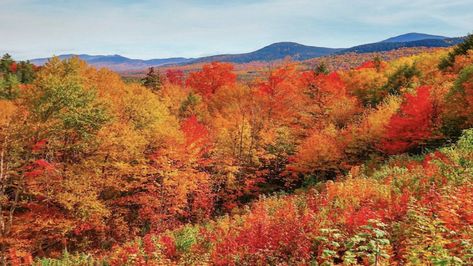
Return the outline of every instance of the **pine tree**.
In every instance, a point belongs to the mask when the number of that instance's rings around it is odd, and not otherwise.
[[[455,57],[459,55],[463,55],[467,54],[468,50],[469,50],[473,49],[473,34],[469,34],[465,39],[464,42],[461,43],[454,48],[454,50],[449,53],[448,56],[442,59],[438,66],[440,70],[445,70],[448,68],[453,66],[455,62]]]
[[[4,54],[0,60],[0,73],[8,73],[10,72],[10,68],[11,66],[14,62],[11,56],[7,53],[8,54]]]
[[[155,71],[154,67],[150,67],[148,72],[145,78],[142,79],[143,85],[152,91],[155,92],[159,91],[162,87],[163,81],[163,79],[159,71]]]
[[[324,62],[323,62],[319,64],[315,67],[314,72],[317,74],[329,74],[330,72],[327,66]]]

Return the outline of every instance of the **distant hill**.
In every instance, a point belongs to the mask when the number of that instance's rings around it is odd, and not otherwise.
[[[361,45],[352,47],[338,52],[339,54],[343,54],[352,52],[357,53],[363,53],[378,52],[389,51],[401,48],[418,47],[430,47],[428,48],[437,47],[448,47],[456,45],[462,42],[464,38],[448,38],[446,39],[428,39],[406,42],[381,42]]]
[[[385,40],[381,41],[381,42],[385,43],[402,42],[408,42],[424,40],[431,39],[437,39],[441,40],[446,39],[449,37],[434,35],[419,33],[408,33],[406,34],[405,34],[389,38]]]
[[[156,66],[160,66],[170,64],[178,64],[187,62],[193,59],[179,57],[175,58],[157,59],[146,60],[136,59],[132,59],[118,55],[93,55],[81,54],[79,55],[69,54],[57,56],[61,59],[68,59],[77,56],[81,59],[85,61],[93,66],[100,68],[101,67],[105,67],[115,71],[136,70],[144,69],[149,67]],[[40,58],[31,60],[32,63],[38,65],[42,65],[46,63],[50,58]]]
[[[339,48],[332,48],[309,46],[293,42],[284,42],[274,43],[253,52],[237,54],[225,54],[196,58],[184,58],[180,57],[172,58],[143,60],[139,59],[132,59],[118,55],[90,55],[84,54],[76,55],[70,54],[64,55],[60,55],[59,58],[64,59],[76,56],[86,61],[93,66],[98,67],[105,67],[120,72],[142,70],[152,66],[181,65],[217,61],[236,63],[247,63],[255,61],[270,62],[268,61],[278,60],[290,57],[294,60],[299,61],[331,55],[350,53],[364,53],[381,52],[395,50],[400,48],[423,47],[447,47],[455,45],[462,42],[464,38],[449,38],[442,36],[419,33],[407,33],[374,43],[360,45],[345,49]],[[42,65],[50,58],[40,58],[31,60],[33,64]]]
[[[300,61],[313,58],[329,55],[342,50],[343,49],[308,46],[292,42],[278,42],[270,45],[253,52],[238,54],[227,54],[204,57],[193,60],[186,63],[193,63],[217,61],[222,61],[236,63],[246,63],[254,61],[270,61],[282,59],[290,57],[294,60]]]

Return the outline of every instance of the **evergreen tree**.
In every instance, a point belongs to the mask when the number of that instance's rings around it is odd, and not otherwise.
[[[388,92],[388,94],[395,95],[400,95],[402,88],[411,88],[415,85],[414,80],[415,77],[419,78],[421,76],[421,72],[417,68],[415,65],[404,65],[399,68],[388,78],[388,82],[383,86],[383,90]]]
[[[379,56],[375,56],[373,60],[377,73],[378,72],[381,70],[382,60]]]
[[[143,85],[154,92],[156,92],[160,90],[162,86],[163,82],[163,79],[159,71],[155,71],[154,67],[150,67],[148,72],[145,78],[142,79]]]
[[[18,63],[18,64],[16,72],[16,75],[20,83],[24,84],[28,84],[33,82],[35,75],[34,65],[32,64],[28,61],[22,61]]]
[[[4,54],[0,60],[0,73],[9,73],[10,71],[11,66],[14,62],[14,61],[11,56],[7,53],[5,54]]]
[[[455,57],[459,55],[463,55],[467,54],[468,50],[469,50],[473,49],[473,34],[469,34],[462,43],[458,44],[454,49],[454,50],[449,53],[448,56],[442,59],[438,66],[440,70],[444,70],[448,68],[453,66],[455,62]]]
[[[314,72],[317,74],[328,74],[330,72],[327,66],[324,62],[323,62],[319,64],[315,67]]]
[[[18,89],[19,82],[15,74],[6,73],[8,74],[3,74],[3,76],[0,76],[0,99],[3,99],[12,100],[18,97],[19,93],[19,87]]]
[[[16,75],[12,71],[12,67],[15,63],[11,56],[8,54],[4,54],[0,60],[0,99],[9,99],[7,100],[15,99],[18,95],[18,84],[19,82]]]

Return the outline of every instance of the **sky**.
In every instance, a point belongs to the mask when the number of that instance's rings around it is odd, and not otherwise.
[[[223,53],[237,53],[253,51],[275,42],[291,41],[314,46],[341,48],[378,41],[408,32],[419,32],[452,37],[463,36],[473,31],[473,0],[285,0],[235,0],[231,1],[205,0],[138,0],[134,1],[116,0],[0,0],[0,54],[8,52],[16,59],[20,60],[64,54],[119,54],[127,57],[143,59],[177,57],[197,57]]]

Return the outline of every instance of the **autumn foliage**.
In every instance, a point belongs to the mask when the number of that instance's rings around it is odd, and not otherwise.
[[[422,86],[416,89],[416,94],[406,94],[404,102],[400,107],[399,113],[391,117],[386,129],[385,140],[379,145],[387,154],[398,154],[426,144],[435,137],[437,133],[435,131],[438,124],[436,110],[430,94],[431,92],[431,87],[427,86]]]
[[[190,74],[186,81],[186,85],[194,89],[198,92],[207,97],[215,93],[224,86],[229,86],[234,84],[236,80],[236,75],[232,72],[233,68],[232,64],[224,63],[213,62],[212,64],[204,65],[201,71],[195,72]]]
[[[198,69],[152,69],[141,83],[123,82],[120,76],[106,69],[96,70],[76,58],[61,61],[56,57],[40,68],[4,56],[0,65],[0,259],[3,264],[72,265],[448,265],[472,264],[473,189],[471,174],[473,170],[472,57],[469,51],[456,55],[447,69],[436,68],[449,51],[439,49],[389,61],[382,60],[402,51],[373,55],[349,55],[333,57],[327,68],[309,69],[307,63],[285,61],[268,67],[253,63],[257,69],[252,77],[241,75],[242,66],[216,62],[204,64]]]

